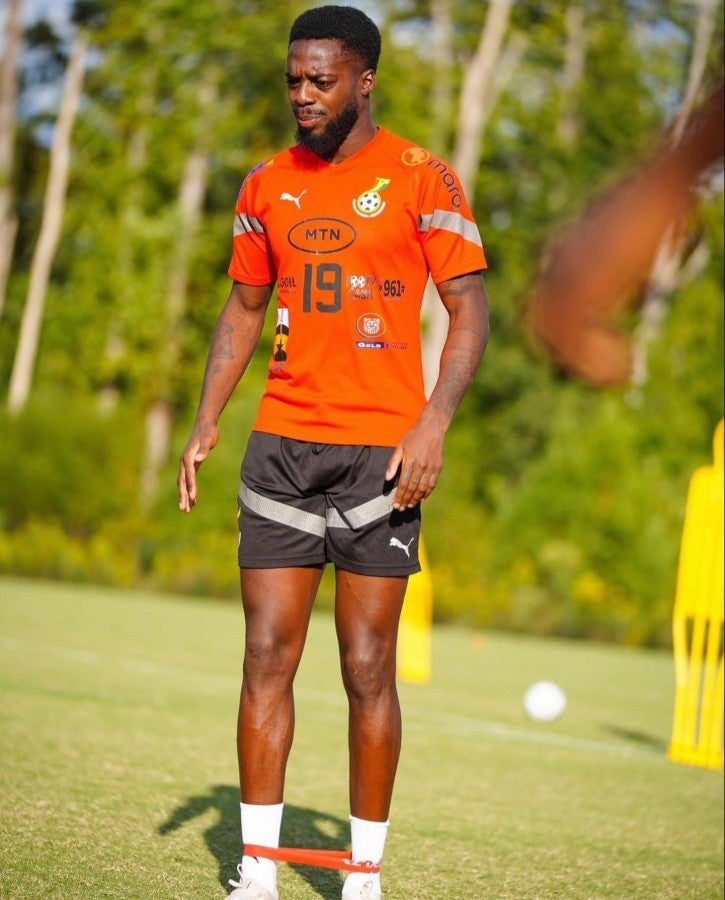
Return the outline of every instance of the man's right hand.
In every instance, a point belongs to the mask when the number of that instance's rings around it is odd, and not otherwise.
[[[197,502],[197,485],[196,474],[200,466],[217,443],[219,436],[217,426],[200,426],[196,425],[180,459],[177,483],[180,510],[189,514]]]

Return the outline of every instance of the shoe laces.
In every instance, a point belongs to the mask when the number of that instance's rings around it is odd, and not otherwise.
[[[231,887],[238,888],[245,888],[250,887],[251,883],[250,879],[246,877],[243,872],[243,868],[241,863],[237,865],[237,872],[240,880],[237,882],[232,879],[229,879],[229,883]]]
[[[362,900],[377,900],[381,896],[379,888],[373,880],[369,880],[364,882],[353,896]]]

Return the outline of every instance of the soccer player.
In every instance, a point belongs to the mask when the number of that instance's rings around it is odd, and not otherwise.
[[[335,565],[335,619],[343,682],[349,705],[349,784],[352,860],[381,862],[401,739],[401,713],[395,685],[397,629],[408,576],[417,571],[421,503],[433,491],[441,469],[445,432],[479,365],[488,337],[488,304],[481,271],[486,267],[480,236],[457,176],[443,160],[373,124],[370,107],[380,49],[380,32],[368,17],[353,7],[323,6],[304,12],[291,27],[286,75],[288,98],[297,123],[297,145],[262,162],[247,175],[237,200],[230,274],[234,284],[213,333],[197,417],[179,465],[179,508],[188,513],[197,501],[196,471],[218,440],[217,421],[257,346],[269,301],[276,286],[276,326],[266,386],[241,467],[239,560],[246,633],[238,728],[242,839],[245,843],[277,848],[282,815],[284,778],[294,727],[293,683],[324,564]],[[430,273],[451,319],[436,383],[427,402],[422,381],[420,314],[423,291]],[[278,897],[274,861],[244,854],[230,899],[267,900]],[[342,887],[344,900],[382,898],[379,873],[351,872]]]

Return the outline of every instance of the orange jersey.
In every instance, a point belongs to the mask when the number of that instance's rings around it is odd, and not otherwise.
[[[266,387],[253,429],[296,439],[332,444],[368,444],[394,447],[416,421],[425,403],[421,357],[420,310],[428,274],[437,283],[486,267],[480,236],[457,176],[444,161],[381,128],[373,139],[350,158],[334,166],[299,145],[268,159],[247,176],[237,200],[230,276],[236,281],[256,285],[277,283],[277,322]]]

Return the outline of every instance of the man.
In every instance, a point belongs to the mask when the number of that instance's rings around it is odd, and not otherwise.
[[[488,305],[482,278],[485,262],[481,240],[456,175],[442,160],[372,124],[370,104],[380,49],[379,30],[365,14],[351,7],[325,6],[303,13],[291,28],[286,77],[289,101],[297,121],[297,145],[255,167],[243,183],[237,203],[230,274],[234,284],[214,330],[196,422],[181,460],[178,481],[180,508],[189,513],[197,499],[196,471],[218,440],[217,420],[255,350],[273,288],[277,289],[276,329],[267,383],[242,467],[239,558],[246,638],[238,727],[242,836],[247,845],[278,847],[286,763],[294,734],[293,683],[323,565],[335,564],[335,617],[343,681],[349,704],[349,782],[353,860],[378,863],[382,858],[401,737],[401,714],[395,685],[397,628],[408,576],[417,571],[421,501],[431,494],[441,470],[445,432],[480,362],[488,336]],[[419,309],[429,271],[451,318],[436,385],[426,403],[422,382]],[[230,899],[247,900],[278,898],[274,861],[244,854]],[[381,898],[379,874],[352,872],[344,882],[342,898]]]

